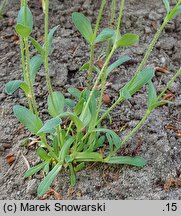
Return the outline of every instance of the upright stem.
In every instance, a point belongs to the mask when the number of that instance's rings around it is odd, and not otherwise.
[[[49,65],[48,61],[49,51],[49,42],[48,38],[49,28],[49,0],[45,0],[45,18],[44,20],[45,24],[45,42],[44,48],[45,52],[44,59],[44,64],[46,80],[48,91],[51,101],[54,107],[55,108],[56,108],[53,96],[53,91],[50,78],[49,71]],[[57,134],[58,142],[60,146],[64,144],[61,143],[61,130],[60,126],[57,126],[56,130]]]
[[[116,4],[116,0],[112,0],[111,7],[111,16],[110,23],[110,27],[113,27],[113,25],[115,17],[115,12]]]
[[[35,113],[36,116],[38,117],[37,105],[36,104],[35,97],[33,89],[32,80],[31,82],[30,67],[30,60],[29,49],[28,38],[25,38],[24,41],[25,45],[26,61],[26,69],[27,75],[28,85],[30,90],[30,94],[29,96],[31,100],[33,109]]]
[[[103,73],[109,62],[111,57],[112,57],[113,54],[116,48],[114,46],[113,48],[105,62],[99,74],[93,87],[91,91],[85,106],[82,113],[82,118],[84,119],[89,105],[90,101],[97,86],[101,78]]]
[[[107,75],[106,74],[106,70],[107,64],[103,72],[103,75],[101,83],[101,94],[99,98],[99,100],[97,112],[96,119],[97,119],[99,114],[102,102],[102,100],[104,92]],[[115,42],[115,44],[117,40],[119,35],[120,30],[120,26],[123,13],[124,5],[124,0],[122,0],[120,5],[120,9],[119,14],[117,25],[116,35]],[[115,5],[115,2],[114,3]]]
[[[50,95],[51,98],[52,96],[52,92],[53,92],[50,78],[49,73],[49,68],[48,59],[49,51],[48,36],[49,29],[48,25],[49,26],[48,22],[49,18],[49,0],[45,0],[45,43],[44,47],[45,51],[44,62],[45,71],[47,86],[49,95]],[[53,100],[52,98],[52,102],[53,104]]]
[[[24,46],[23,39],[24,38],[20,37],[20,43],[21,57],[21,61],[23,73],[23,75],[25,83],[29,84],[28,83],[28,79],[26,71],[25,59],[24,50]],[[27,98],[28,104],[29,107],[31,112],[33,112],[33,109],[31,101],[29,96],[25,93]]]
[[[92,88],[91,87],[92,75],[94,60],[94,55],[95,41],[99,26],[103,11],[104,7],[106,3],[106,0],[103,0],[101,4],[100,10],[98,15],[94,31],[93,37],[91,42],[90,51],[90,62],[89,66],[88,79],[88,89]]]

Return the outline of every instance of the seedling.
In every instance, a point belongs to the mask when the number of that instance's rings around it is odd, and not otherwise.
[[[69,170],[71,187],[76,184],[76,173],[85,167],[87,162],[97,162],[113,164],[125,164],[142,167],[147,163],[141,156],[132,157],[116,155],[117,151],[133,136],[142,125],[150,114],[156,107],[169,102],[160,99],[173,82],[181,73],[181,67],[158,96],[152,80],[154,76],[154,69],[149,67],[145,67],[146,62],[161,33],[168,22],[181,12],[181,0],[180,0],[171,11],[168,1],[163,0],[167,14],[161,27],[157,32],[137,70],[131,80],[124,86],[120,90],[120,95],[116,101],[107,110],[103,109],[102,103],[106,81],[112,71],[119,66],[131,58],[128,56],[122,56],[116,61],[110,64],[110,60],[117,49],[125,48],[139,43],[139,36],[131,33],[121,34],[120,27],[124,5],[124,0],[121,0],[119,14],[116,29],[113,24],[115,18],[115,0],[112,0],[110,26],[104,29],[98,34],[99,25],[106,2],[106,0],[102,0],[101,6],[94,29],[88,19],[82,14],[75,12],[72,15],[72,20],[76,27],[90,47],[90,60],[81,67],[81,70],[88,70],[88,83],[83,92],[71,86],[67,91],[73,96],[70,98],[65,98],[61,92],[53,91],[49,74],[48,59],[51,49],[52,39],[57,26],[48,32],[48,16],[49,0],[42,1],[45,15],[45,41],[43,46],[30,36],[33,28],[33,16],[27,4],[27,0],[21,1],[21,8],[17,18],[16,31],[20,39],[21,56],[23,75],[23,80],[15,80],[8,83],[5,88],[7,93],[11,94],[19,88],[23,90],[27,98],[29,108],[15,104],[13,108],[14,113],[18,120],[31,132],[33,136],[39,137],[37,153],[42,162],[26,171],[25,177],[31,176],[41,170],[43,170],[46,176],[40,184],[38,188],[38,196],[42,196],[49,188],[56,176],[62,169]],[[122,140],[113,130],[102,127],[102,120],[109,116],[116,105],[129,99],[145,85],[147,86],[148,94],[148,109],[139,123]],[[40,119],[38,110],[36,104],[35,96],[33,87],[36,75],[43,63],[44,64],[47,87],[49,95],[47,100],[50,119],[44,122]],[[107,50],[104,49],[104,63],[101,69],[94,65],[95,59],[94,51],[97,43],[107,43]],[[30,42],[34,47],[38,54],[30,58],[29,49]],[[98,150],[104,146],[106,146],[104,153],[102,155]],[[92,75],[94,71],[96,74],[96,79],[94,83],[92,81]],[[98,85],[101,86],[98,90]]]

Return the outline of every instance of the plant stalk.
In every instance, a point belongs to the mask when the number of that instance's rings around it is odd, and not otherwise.
[[[96,118],[97,120],[100,111],[103,97],[105,86],[107,76],[106,74],[106,70],[107,64],[103,72],[103,75],[101,83],[101,94],[99,99],[97,113]],[[123,13],[124,5],[124,0],[122,0],[120,5],[120,9],[117,25],[116,36],[115,41],[115,45],[118,38],[120,29],[120,27],[121,21]],[[114,4],[115,6],[115,1]]]
[[[24,50],[24,46],[23,39],[24,38],[20,37],[20,43],[21,57],[21,62],[23,74],[24,79],[25,83],[29,84],[28,83],[28,79],[26,71],[25,59]],[[29,97],[25,91],[25,93],[27,98],[28,104],[29,107],[31,112],[33,112],[33,109],[31,101]]]
[[[29,49],[28,38],[25,38],[24,41],[25,46],[26,60],[26,69],[27,77],[28,85],[30,90],[30,94],[29,96],[32,103],[32,106],[35,114],[38,118],[38,112],[36,103],[35,99],[34,90],[33,92],[33,87],[31,79],[30,70],[30,60]]]
[[[106,3],[106,0],[103,0],[101,4],[100,10],[98,15],[94,31],[93,36],[90,47],[90,61],[88,75],[88,89],[92,88],[91,87],[92,75],[94,60],[94,53],[95,45],[95,41],[99,26],[103,11],[104,7]]]

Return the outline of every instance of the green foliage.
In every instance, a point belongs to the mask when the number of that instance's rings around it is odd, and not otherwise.
[[[139,66],[132,79],[127,82],[120,90],[120,95],[116,101],[111,105],[105,101],[104,94],[107,78],[113,70],[131,59],[129,56],[122,56],[110,65],[110,61],[115,53],[118,49],[124,49],[129,46],[133,46],[139,42],[139,36],[135,34],[129,33],[122,35],[120,31],[120,25],[123,8],[121,3],[116,31],[111,23],[109,28],[105,28],[97,35],[98,29],[104,6],[107,1],[103,0],[101,6],[94,31],[90,22],[83,14],[75,12],[72,15],[72,20],[77,29],[89,44],[91,49],[90,60],[81,67],[80,70],[88,71],[89,75],[95,70],[95,78],[89,76],[92,85],[85,86],[81,91],[75,87],[70,87],[67,90],[71,97],[65,98],[61,92],[53,91],[50,80],[48,70],[48,56],[51,51],[53,37],[58,25],[48,32],[48,9],[47,1],[44,2],[45,11],[45,40],[43,46],[30,36],[33,29],[33,19],[32,14],[27,5],[27,1],[24,2],[18,14],[16,27],[16,31],[20,37],[21,56],[24,80],[13,80],[6,84],[5,88],[6,94],[13,94],[19,87],[24,91],[28,101],[29,109],[20,105],[16,105],[12,108],[16,117],[34,136],[39,137],[37,152],[37,156],[41,159],[41,163],[29,169],[24,176],[28,177],[33,175],[41,170],[45,173],[45,177],[38,187],[38,196],[42,196],[49,188],[58,174],[63,168],[69,172],[71,186],[74,186],[76,182],[76,172],[85,168],[87,162],[97,162],[113,164],[125,164],[140,167],[146,166],[146,162],[142,157],[138,156],[133,157],[127,156],[117,156],[116,153],[135,133],[142,125],[152,110],[159,106],[171,102],[159,99],[174,81],[177,76],[181,74],[181,68],[169,82],[164,90],[157,97],[157,92],[152,80],[154,76],[154,69],[145,67],[146,62],[150,54],[160,35],[161,31],[168,21],[181,12],[181,8],[180,1],[171,11],[168,0],[163,0],[167,13],[165,20],[151,43],[145,56]],[[124,137],[114,132],[114,130],[104,127],[105,123],[101,121],[108,116],[110,120],[110,125],[112,124],[111,113],[115,106],[128,99],[141,90],[147,84],[148,98],[148,109],[143,117],[137,125]],[[36,75],[44,63],[48,93],[48,97],[47,101],[49,117],[47,121],[43,124],[39,116],[33,89],[35,81]],[[94,52],[96,44],[107,42],[107,48],[103,47],[101,57],[103,60],[103,65],[95,66],[98,58]],[[36,56],[30,57],[29,50],[29,40],[37,52]],[[115,8],[113,5],[112,10],[111,21],[113,21],[115,14]]]
[[[50,95],[48,97],[48,110],[49,114],[53,117],[55,117],[62,113],[63,113],[64,109],[65,101],[64,102],[64,97],[62,93],[55,91],[57,92],[54,92]]]
[[[120,91],[120,95],[125,99],[128,99],[129,98],[139,90],[153,78],[154,74],[154,70],[151,68],[147,68],[145,69],[138,74],[136,78],[134,78],[127,83]]]
[[[116,164],[125,164],[134,166],[143,167],[146,165],[146,162],[144,158],[138,156],[134,157],[124,156],[114,156],[116,157],[111,157],[107,162],[107,163]]]
[[[90,22],[83,14],[76,12],[75,11],[72,15],[72,20],[74,24],[77,29],[89,44],[93,43],[92,42],[93,32],[92,27]]]
[[[28,37],[31,33],[33,28],[33,17],[31,12],[29,8],[27,7],[29,6],[25,6],[21,8],[18,14],[16,27],[16,31],[20,36],[24,38],[24,37]]]
[[[106,71],[107,75],[107,76],[116,68],[120,66],[124,63],[130,60],[131,58],[128,56],[123,56],[121,57],[109,66]]]
[[[5,85],[5,89],[6,93],[10,95],[14,93],[18,88],[22,88],[26,86],[26,83],[24,81],[20,80],[14,80],[9,82]]]
[[[42,126],[42,122],[39,117],[38,117],[34,114],[32,114],[32,112],[26,108],[22,106],[18,105],[16,105],[13,107],[13,111],[17,119],[32,133],[35,134],[39,131]]]
[[[124,35],[116,42],[116,47],[123,47],[132,46],[138,43],[139,41],[139,36],[135,34],[128,33]]]
[[[106,28],[102,30],[100,34],[96,37],[95,43],[98,43],[107,41],[107,40],[112,38],[115,33],[116,32],[112,29]]]
[[[165,6],[165,8],[168,15],[170,11],[170,4],[168,0],[162,0]]]

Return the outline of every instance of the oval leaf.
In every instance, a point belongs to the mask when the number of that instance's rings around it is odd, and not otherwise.
[[[38,71],[39,71],[41,66],[43,63],[43,58],[39,55],[35,55],[37,56],[32,57],[30,61],[30,73],[32,84],[34,84],[36,75]]]
[[[155,87],[152,81],[150,80],[148,83],[148,108],[151,109],[152,105],[157,102],[157,95]]]
[[[146,165],[146,162],[144,158],[138,156],[134,157],[124,156],[114,156],[116,157],[111,157],[109,161],[105,161],[106,163],[117,164],[124,164],[131,165],[135,166],[142,167]]]
[[[98,43],[106,41],[113,37],[113,36],[115,33],[116,32],[112,29],[106,28],[102,30],[100,34],[96,37],[95,43]]]
[[[36,117],[36,115],[34,115],[31,111],[24,107],[19,105],[15,105],[13,108],[14,113],[17,119],[32,133],[35,134],[39,131],[42,126],[42,122],[41,122],[40,118]]]
[[[75,11],[72,15],[72,20],[74,24],[77,29],[86,40],[87,42],[91,44],[91,41],[93,36],[93,32],[92,27],[90,22],[83,14],[76,12]]]
[[[19,80],[15,80],[8,82],[5,86],[5,90],[7,94],[11,95],[12,94],[19,88],[24,84],[26,85],[27,84],[23,81]]]
[[[153,78],[154,74],[154,69],[150,68],[147,68],[143,70],[136,76],[138,77],[134,78],[125,85],[120,91],[121,96],[126,99],[128,99],[129,98],[139,90]]]
[[[116,46],[119,47],[125,47],[134,45],[138,43],[139,41],[139,36],[135,34],[128,33],[124,35],[120,38],[122,39],[120,39],[116,42]]]
[[[51,159],[48,155],[46,151],[42,148],[40,147],[39,149],[38,147],[37,154],[41,159],[45,161],[49,161]]]
[[[28,7],[28,6],[24,7],[21,7],[21,8],[18,14],[17,20],[16,31],[19,35],[23,37],[27,37],[31,34],[33,27],[33,17],[31,12],[29,8]],[[26,14],[26,18],[25,16]]]
[[[37,190],[38,196],[43,196],[47,191],[51,185],[53,181],[61,169],[62,167],[62,165],[58,164],[49,172],[49,173],[40,184],[38,188],[38,192]]]
[[[53,118],[49,120],[47,120],[43,126],[37,133],[37,135],[41,133],[51,133],[52,131],[53,130],[62,123],[61,119],[58,117],[54,117],[56,118]]]
[[[18,35],[19,35],[24,38],[28,37],[31,33],[32,30],[28,27],[24,25],[20,24],[17,24],[15,28]]]
[[[62,113],[63,113],[64,109],[64,107],[65,103],[63,94],[59,92],[56,91],[52,93],[52,98],[49,94],[48,99],[48,110],[49,114],[53,117],[55,117]],[[53,98],[53,102],[52,100]]]

